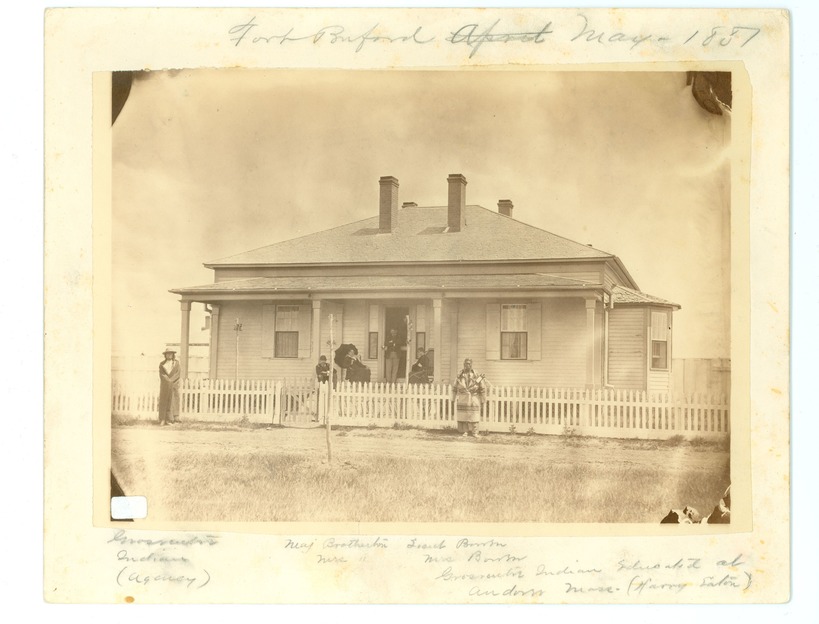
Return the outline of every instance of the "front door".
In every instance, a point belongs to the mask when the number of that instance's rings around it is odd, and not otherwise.
[[[401,344],[407,345],[407,329],[406,318],[410,312],[408,307],[386,307],[385,312],[385,345],[391,334],[391,330],[395,329]],[[400,352],[397,378],[402,380],[406,375],[406,366],[407,348],[405,345]],[[385,356],[383,375],[385,379],[387,375],[387,359]]]

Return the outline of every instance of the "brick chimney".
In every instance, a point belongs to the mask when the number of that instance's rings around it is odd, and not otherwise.
[[[506,199],[502,199],[498,201],[498,212],[503,215],[512,218],[513,214],[513,204],[511,200]]]
[[[391,176],[384,176],[379,179],[380,191],[379,214],[379,228],[382,233],[393,232],[397,224],[398,200],[398,180]]]
[[[459,231],[465,226],[465,188],[467,184],[466,178],[461,174],[450,174],[447,179],[448,181],[448,221],[447,223],[449,231]]]

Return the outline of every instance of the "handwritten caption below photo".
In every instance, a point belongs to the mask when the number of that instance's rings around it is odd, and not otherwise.
[[[575,597],[594,596],[625,602],[675,600],[692,593],[702,598],[704,592],[722,600],[753,588],[754,574],[750,555],[743,553],[726,553],[724,557],[698,557],[668,554],[649,558],[633,556],[588,559],[551,555],[547,548],[533,553],[530,541],[523,538],[498,539],[362,536],[352,537],[273,538],[274,544],[269,561],[278,569],[299,569],[312,574],[323,570],[333,578],[377,575],[386,570],[402,569],[449,599],[457,601],[522,599],[535,601]],[[129,591],[169,590],[196,591],[218,583],[219,570],[228,552],[221,552],[221,537],[211,534],[154,538],[137,537],[119,529],[108,540],[115,561],[114,578],[117,587]]]

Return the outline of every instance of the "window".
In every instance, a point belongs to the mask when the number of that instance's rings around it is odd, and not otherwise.
[[[368,355],[368,359],[374,360],[378,358],[378,332],[374,331],[369,332]]]
[[[668,354],[669,336],[670,332],[669,321],[669,316],[667,312],[659,312],[651,311],[651,361],[650,368],[656,370],[669,370]]]
[[[275,348],[274,355],[278,358],[297,358],[299,354],[299,331],[298,322],[299,306],[293,306],[281,305],[276,307],[275,334]]]
[[[514,360],[537,361],[541,360],[542,342],[542,303],[537,301],[531,301],[524,303],[486,303],[485,357],[487,361]]]
[[[665,341],[652,340],[652,344],[651,369],[667,369],[667,342]]]
[[[426,332],[416,332],[416,338],[415,347],[416,351],[419,349],[426,351]]]
[[[528,346],[527,323],[527,304],[502,304],[501,309],[501,321],[500,325],[501,333],[501,359],[527,359]]]

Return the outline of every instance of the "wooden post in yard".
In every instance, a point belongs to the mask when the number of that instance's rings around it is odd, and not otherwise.
[[[333,403],[334,399],[333,386],[333,375],[335,371],[334,354],[334,315],[330,313],[329,318],[330,342],[330,354],[329,359],[331,363],[330,371],[330,377],[328,383],[328,389],[329,399],[327,403],[327,408],[325,418],[326,438],[328,458],[328,464],[332,463],[331,434],[331,423],[330,418],[333,411]]]

